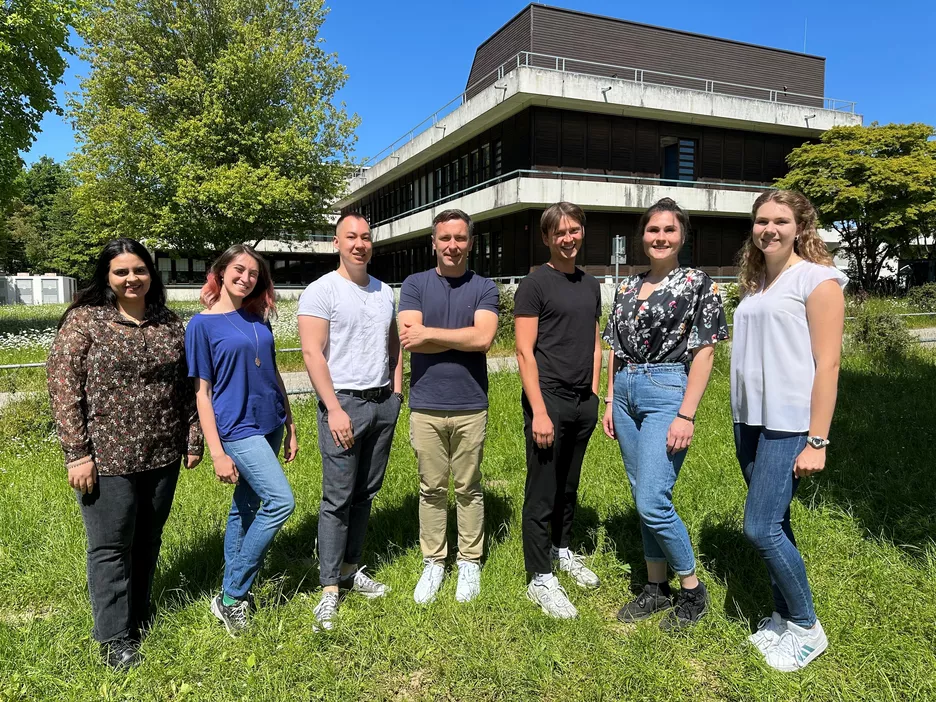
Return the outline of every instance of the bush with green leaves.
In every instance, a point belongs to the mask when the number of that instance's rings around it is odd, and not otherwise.
[[[928,283],[912,287],[907,293],[907,300],[912,307],[921,312],[936,312],[936,283]]]
[[[495,343],[504,344],[512,344],[515,342],[514,323],[514,288],[498,283],[499,299],[499,306],[498,326],[495,338]]]
[[[736,309],[741,299],[741,291],[740,286],[736,283],[726,283],[720,286],[722,290],[722,298],[726,312]]]
[[[902,318],[893,313],[873,309],[867,306],[862,306],[858,312],[854,322],[853,338],[860,347],[873,355],[886,357],[901,356],[908,351],[913,343],[913,339]]]

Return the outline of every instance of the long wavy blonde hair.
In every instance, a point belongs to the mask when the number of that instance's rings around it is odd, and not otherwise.
[[[752,223],[756,218],[759,208],[770,201],[789,207],[793,214],[797,229],[797,237],[794,243],[794,252],[805,260],[822,265],[833,266],[833,259],[817,231],[817,213],[810,200],[797,191],[785,190],[775,190],[766,192],[757,198],[752,209]],[[753,243],[753,233],[746,240],[739,254],[739,284],[742,295],[756,292],[761,285],[765,275],[766,263],[764,253]]]

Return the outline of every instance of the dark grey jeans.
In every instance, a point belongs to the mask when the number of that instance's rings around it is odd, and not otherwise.
[[[169,515],[181,466],[177,464],[123,476],[99,476],[91,493],[77,495],[87,537],[87,576],[94,621],[93,638],[100,643],[127,637],[139,637],[150,622],[150,601],[152,584],[161,545],[163,528]]]
[[[323,483],[318,526],[318,550],[320,566],[320,581],[323,586],[339,584],[341,562],[356,564],[360,562],[372,502],[383,482],[401,402],[395,394],[381,401],[370,401],[338,393],[339,404],[351,419],[355,441],[349,450],[335,445],[328,426],[327,413],[323,403],[318,403],[318,439],[322,460]]]

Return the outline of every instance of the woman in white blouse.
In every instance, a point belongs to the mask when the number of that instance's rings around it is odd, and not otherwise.
[[[780,190],[764,193],[753,205],[753,231],[742,250],[740,280],[742,299],[735,313],[731,363],[731,400],[737,456],[748,488],[743,531],[764,559],[771,579],[775,609],[749,638],[773,668],[784,671],[800,670],[827,648],[828,641],[816,616],[803,560],[797,548],[790,523],[790,506],[799,481],[825,468],[829,430],[835,406],[844,320],[843,288],[848,279],[834,267],[832,259],[816,230],[816,211],[806,197],[796,192]]]

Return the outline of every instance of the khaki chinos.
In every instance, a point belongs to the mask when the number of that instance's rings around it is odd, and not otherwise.
[[[480,468],[486,431],[487,410],[473,410],[455,411],[413,409],[410,420],[410,440],[417,457],[420,482],[419,516],[420,526],[420,545],[425,559],[441,562],[448,556],[447,535],[447,506],[450,475],[454,483],[457,511],[458,539],[458,559],[480,563],[483,554],[484,538],[484,510]]]

